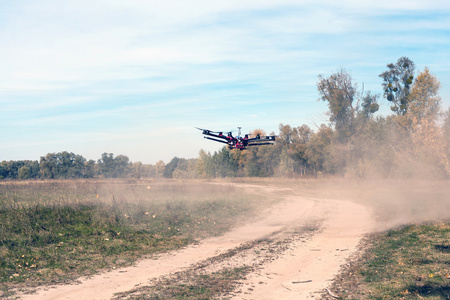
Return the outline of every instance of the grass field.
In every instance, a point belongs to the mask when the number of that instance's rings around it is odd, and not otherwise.
[[[218,235],[229,229],[241,217],[255,211],[257,204],[266,201],[262,195],[248,195],[228,184],[214,184],[198,181],[141,181],[110,180],[106,181],[48,181],[0,182],[0,282],[5,296],[12,287],[31,286],[71,281],[79,276],[90,275],[102,270],[129,265],[140,257],[185,246],[207,236]]]
[[[80,180],[76,181],[32,181],[0,182],[0,297],[11,295],[11,289],[72,281],[78,277],[128,265],[143,257],[185,246],[208,236],[219,235],[243,219],[278,199],[265,198],[263,194],[247,193],[225,180],[219,182],[156,180]],[[443,221],[450,210],[450,186],[445,182],[374,182],[364,183],[341,180],[311,180],[239,179],[245,183],[291,187],[304,196],[351,200],[371,207],[380,225],[380,232],[369,237],[358,257],[348,264],[332,287],[334,293],[344,299],[450,299],[450,223]],[[230,269],[207,277],[200,275],[195,286],[167,285],[172,289],[164,292],[178,299],[200,299],[220,294],[222,288],[241,278],[249,270],[241,269]]]
[[[343,273],[339,275],[333,286],[332,290],[343,299],[431,299],[435,300],[450,299],[450,223],[440,223],[434,224],[408,225],[394,230],[390,230],[373,235],[367,239],[365,248],[359,257],[345,268]]]

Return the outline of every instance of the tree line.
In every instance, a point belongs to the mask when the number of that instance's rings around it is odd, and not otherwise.
[[[368,177],[450,177],[450,109],[444,111],[441,106],[441,99],[439,95],[440,83],[437,77],[427,68],[416,72],[414,63],[408,57],[400,57],[396,63],[387,64],[386,70],[378,75],[381,79],[381,94],[360,90],[348,72],[343,68],[328,76],[319,75],[317,85],[319,100],[328,103],[328,124],[322,124],[313,129],[307,125],[295,126],[280,124],[275,144],[255,147],[242,151],[225,147],[211,154],[201,150],[197,159],[187,159],[175,157],[166,164],[160,161],[154,165],[149,165],[138,162],[133,163],[124,155],[115,156],[111,153],[103,153],[99,160],[89,160],[70,152],[50,153],[36,161],[3,161],[0,165],[0,179],[20,179],[99,178],[149,177],[182,178],[201,178],[255,176],[264,177],[342,175],[361,178]],[[380,106],[381,97],[390,104],[391,114],[386,116],[377,116]],[[266,135],[262,129],[256,129],[251,134]]]
[[[127,177],[132,171],[133,165],[126,156],[120,155],[116,157],[111,153],[103,153],[100,159],[96,161],[92,160],[88,160],[82,156],[71,152],[64,151],[57,153],[50,153],[40,158],[40,161],[32,161],[28,160],[22,161],[2,161],[0,164],[0,179],[64,179],[87,178],[103,177],[108,178]]]

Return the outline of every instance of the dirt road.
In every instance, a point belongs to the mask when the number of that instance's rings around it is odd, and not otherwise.
[[[82,279],[76,284],[51,287],[39,290],[34,295],[23,295],[22,299],[111,299],[117,293],[129,291],[138,287],[148,285],[149,280],[188,269],[197,263],[211,257],[217,257],[248,242],[268,238],[285,241],[283,250],[276,253],[266,253],[263,260],[259,250],[247,251],[239,260],[234,258],[226,263],[254,264],[256,267],[230,296],[234,299],[311,299],[318,298],[317,292],[326,288],[341,266],[355,250],[362,235],[372,230],[374,226],[372,215],[368,209],[360,205],[343,201],[306,198],[297,196],[292,192],[288,192],[285,201],[261,213],[259,217],[245,225],[234,229],[223,236],[206,239],[200,243],[172,253],[161,255],[156,259],[139,261],[135,266],[113,271]],[[266,187],[266,192],[279,192],[279,189]],[[235,185],[250,190],[256,186],[244,185]],[[219,261],[219,265],[224,263]]]

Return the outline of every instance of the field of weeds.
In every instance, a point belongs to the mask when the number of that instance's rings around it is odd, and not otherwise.
[[[42,181],[0,182],[0,283],[5,296],[12,287],[33,286],[71,281],[80,276],[93,274],[99,271],[128,265],[142,257],[182,247],[208,236],[218,235],[229,229],[241,217],[250,215],[260,203],[266,201],[262,195],[247,194],[227,183],[215,184],[199,181],[178,181],[81,180],[77,181]]]
[[[367,239],[366,246],[353,261],[348,263],[339,275],[330,291],[342,299],[450,299],[449,240],[450,185],[446,182],[410,181],[351,181],[343,179],[256,179],[242,178],[239,187],[230,180],[203,181],[199,180],[178,181],[174,180],[82,180],[54,181],[0,181],[0,297],[14,296],[14,289],[74,281],[79,277],[129,265],[141,258],[186,246],[208,236],[220,235],[238,223],[278,200],[273,197],[289,194],[307,197],[352,201],[371,208],[378,225],[378,231]],[[252,268],[238,265],[215,273],[209,273],[200,268],[194,272],[177,273],[175,277],[162,278],[150,289],[134,290],[134,295],[124,294],[117,297],[147,298],[147,292],[174,298],[200,299],[230,291]],[[258,191],[258,186],[273,188],[270,198]],[[279,252],[269,247],[273,241],[267,241],[263,248]],[[262,252],[252,244],[250,251]]]
[[[341,299],[428,299],[433,300],[450,299],[450,223],[443,222],[434,224],[410,225],[380,233],[374,234],[366,239],[365,248],[359,253],[358,257],[345,267],[332,286],[334,294],[339,295]]]

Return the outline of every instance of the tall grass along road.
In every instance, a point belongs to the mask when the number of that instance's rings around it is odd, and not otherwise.
[[[338,271],[339,267],[356,247],[361,236],[372,228],[371,214],[361,205],[343,201],[307,198],[297,195],[289,188],[251,183],[251,185],[232,184],[210,185],[201,184],[202,188],[236,191],[236,195],[245,196],[247,209],[260,212],[253,216],[245,213],[240,216],[246,220],[224,234],[203,239],[200,243],[157,256],[157,259],[144,259],[132,266],[113,270],[86,278],[82,277],[77,285],[65,285],[46,290],[38,289],[36,294],[20,295],[25,299],[78,299],[82,298],[101,299],[128,297],[145,298],[156,295],[162,299],[166,298],[176,290],[181,290],[181,294],[185,293],[184,289],[194,294],[193,299],[207,295],[233,297],[245,299],[256,299],[293,298],[298,299],[299,295],[306,296],[326,286],[327,280],[331,280]],[[217,282],[217,277],[225,278],[232,282],[221,291],[211,291],[212,282]],[[221,201],[214,202],[214,206],[233,206],[234,199],[226,199]],[[280,199],[279,203],[275,204],[263,199],[262,195]],[[173,289],[158,290],[164,282]],[[256,209],[254,199],[258,199],[263,209]],[[211,284],[203,283],[203,287],[193,278],[199,278]],[[224,218],[232,218],[234,214],[228,213]],[[239,213],[244,213],[243,206],[238,209]],[[219,221],[215,215],[213,223]],[[182,274],[189,274],[197,276],[187,276]],[[172,189],[178,188],[173,184]],[[172,276],[177,276],[175,281]],[[221,194],[215,193],[215,197]]]
[[[445,219],[448,198],[437,182],[431,185],[418,183],[406,190],[399,181],[394,187],[382,187],[379,182],[352,182],[344,180],[308,180],[244,179],[239,182],[223,181],[171,181],[63,182],[8,184],[2,185],[1,217],[4,234],[1,245],[3,297],[20,297],[26,299],[210,299],[317,299],[321,298],[362,299],[377,299],[386,295],[394,298],[421,296],[433,292],[436,300],[447,292],[447,267],[438,264],[446,261],[448,242],[448,225],[427,228],[414,225],[411,230],[391,230],[400,224],[434,222]],[[357,247],[366,234],[387,229],[387,234],[372,234],[364,240],[364,251]],[[445,211],[434,209],[422,201],[424,195],[429,195],[428,204],[437,204]],[[400,272],[405,279],[403,284],[391,284]],[[420,257],[421,249],[426,250],[434,259]],[[413,261],[406,259],[415,252]],[[392,271],[391,276],[379,276]],[[410,265],[409,273],[404,269]]]
[[[228,230],[239,217],[251,211],[257,202],[256,197],[251,197],[231,186],[210,185],[195,181],[186,182],[162,181],[58,181],[0,182],[0,280],[2,297],[14,296],[18,289],[28,289],[42,285],[69,283],[78,278],[86,278],[107,270],[114,270],[130,265],[138,259],[180,248],[209,236],[219,235]],[[95,293],[92,293],[89,297],[95,297]],[[259,197],[258,202],[264,200]]]

